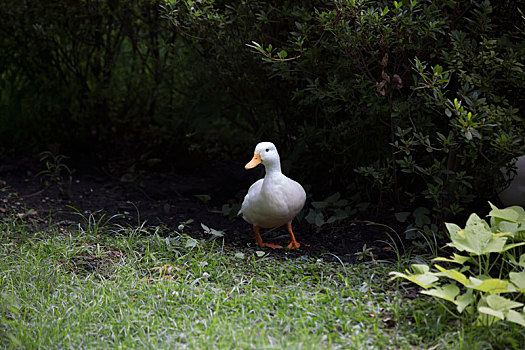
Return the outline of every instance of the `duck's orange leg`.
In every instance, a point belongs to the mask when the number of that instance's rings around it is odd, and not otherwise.
[[[261,248],[263,247],[267,247],[277,249],[281,249],[282,247],[282,246],[269,243],[264,243],[262,240],[261,235],[260,237],[259,227],[254,225],[253,228],[255,235],[255,237],[256,241]]]
[[[290,249],[296,249],[300,247],[300,243],[297,242],[293,233],[291,223],[288,223],[286,226],[289,233],[291,237],[291,241],[288,245],[287,248]]]

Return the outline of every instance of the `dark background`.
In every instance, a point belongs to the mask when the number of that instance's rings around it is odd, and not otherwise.
[[[215,172],[202,188],[217,208],[234,211],[249,183],[262,173],[250,173],[243,182],[242,167],[259,141],[273,141],[280,151],[284,172],[305,185],[310,197],[303,216],[307,222],[319,228],[356,217],[398,213],[405,223],[437,230],[445,220],[459,220],[475,210],[486,210],[489,199],[497,202],[496,192],[504,184],[499,169],[523,151],[525,92],[525,39],[522,1],[399,1],[326,2],[322,1],[105,1],[69,0],[42,2],[5,0],[0,3],[0,160],[6,166],[32,159],[31,172],[40,182],[59,183],[62,195],[67,197],[68,174],[103,174],[139,190],[153,174],[188,174],[194,176]]]

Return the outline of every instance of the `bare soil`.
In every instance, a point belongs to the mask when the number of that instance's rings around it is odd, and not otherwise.
[[[247,172],[241,163],[207,165],[192,169],[166,170],[145,166],[141,168],[126,161],[116,161],[101,165],[88,160],[68,160],[66,164],[72,175],[65,168],[57,174],[46,170],[46,165],[35,156],[21,159],[0,158],[0,215],[14,214],[43,222],[79,223],[79,217],[75,212],[109,217],[115,214],[121,214],[117,221],[133,224],[146,221],[148,225],[165,226],[175,231],[182,221],[194,220],[184,232],[198,238],[210,238],[201,227],[201,223],[211,228],[225,232],[224,241],[226,246],[238,250],[257,248],[250,225],[239,217],[230,218],[221,212],[223,204],[240,202],[252,182],[264,175],[261,170]],[[294,232],[302,247],[293,251],[285,249],[273,251],[276,255],[293,257],[305,255],[319,257],[329,260],[338,259],[351,262],[357,261],[364,245],[372,252],[375,259],[393,258],[393,251],[387,242],[391,242],[392,231],[387,227],[370,225],[365,221],[386,222],[391,221],[388,215],[371,217],[363,216],[350,219],[319,231],[304,220],[294,223]],[[268,242],[286,244],[289,237],[283,227],[271,232],[262,233],[263,239]],[[202,195],[209,196],[209,200],[203,202]]]

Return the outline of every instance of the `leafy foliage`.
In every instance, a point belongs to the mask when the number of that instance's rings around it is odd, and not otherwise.
[[[489,215],[491,219],[491,226],[474,213],[470,216],[464,229],[454,224],[447,224],[451,242],[446,245],[458,251],[448,258],[440,257],[434,259],[434,268],[438,271],[431,271],[429,266],[424,264],[412,265],[412,271],[389,273],[396,278],[404,278],[418,285],[424,289],[421,293],[445,300],[454,304],[458,313],[464,313],[471,317],[477,315],[476,323],[488,325],[499,320],[504,320],[525,326],[525,311],[523,300],[525,289],[525,250],[522,248],[525,244],[523,233],[525,232],[525,210],[520,207],[511,207],[504,209],[499,209],[491,204],[492,210]],[[446,268],[436,263],[439,262],[453,264],[454,268]]]
[[[0,100],[0,152],[19,149],[40,149],[54,143],[105,152],[181,155],[200,152],[225,157],[254,146],[254,139],[274,140],[290,156],[283,160],[284,171],[293,166],[299,180],[311,185],[317,199],[339,191],[344,199],[360,192],[360,200],[412,212],[421,207],[428,209],[432,225],[464,212],[477,199],[484,200],[492,197],[503,182],[498,170],[523,152],[524,121],[519,111],[525,109],[525,73],[522,66],[525,60],[524,19],[515,1],[421,1],[349,0],[332,2],[308,0],[290,2],[189,0],[142,1],[55,1],[52,5],[10,0],[2,2]]]
[[[146,0],[136,1],[77,1],[59,0],[49,4],[7,0],[0,4],[3,19],[0,25],[1,43],[0,64],[1,68],[0,83],[0,151],[31,151],[47,148],[49,144],[65,145],[70,152],[76,149],[103,153],[124,151],[130,153],[147,145],[149,149],[155,149],[159,143],[178,143],[185,139],[165,141],[167,134],[185,124],[184,116],[171,117],[179,108],[179,103],[184,95],[178,92],[185,75],[183,53],[184,49],[177,45],[176,35],[167,29],[169,24],[160,17],[158,2]]]
[[[208,65],[213,74],[202,86],[202,91],[214,91],[211,97],[205,93],[207,104],[219,102],[205,120],[221,117],[224,125],[234,129],[222,129],[222,135],[230,135],[238,130],[261,138],[279,140],[295,152],[289,160],[318,193],[344,189],[346,194],[358,191],[368,200],[393,202],[412,210],[420,206],[429,208],[434,224],[463,212],[476,197],[490,198],[501,181],[496,170],[523,151],[524,120],[517,111],[525,107],[523,96],[525,46],[522,27],[525,22],[513,2],[474,2],[373,1],[359,0],[330,2],[306,1],[273,4],[262,1],[239,2],[195,1],[166,1],[166,12],[175,30],[194,49],[203,65]],[[209,127],[196,131],[204,135],[221,131]]]
[[[338,192],[320,201],[314,201],[310,203],[310,208],[307,212],[305,218],[308,223],[316,226],[319,231],[324,225],[329,225],[348,218],[355,214],[360,210],[362,210],[368,207],[369,203],[362,203],[357,207],[353,207],[347,199],[341,199],[341,194]]]

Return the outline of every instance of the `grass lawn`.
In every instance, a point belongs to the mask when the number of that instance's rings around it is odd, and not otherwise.
[[[154,227],[122,227],[90,217],[78,224],[62,227],[57,223],[38,229],[27,221],[14,215],[0,219],[0,345],[6,348],[193,348],[320,349],[324,348],[365,349],[523,348],[525,333],[521,327],[500,323],[490,329],[474,328],[450,317],[431,299],[426,297],[406,298],[404,286],[388,281],[388,272],[398,268],[392,262],[369,262],[357,265],[345,264],[322,257],[287,258],[269,251],[263,252],[248,248],[238,252],[222,245],[222,238],[206,241],[198,241],[180,232]]]

